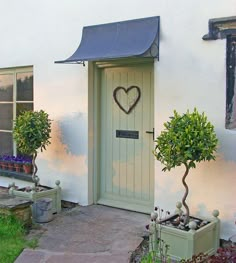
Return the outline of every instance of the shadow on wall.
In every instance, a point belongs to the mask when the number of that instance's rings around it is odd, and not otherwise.
[[[228,240],[232,235],[236,233],[236,229],[234,225],[234,218],[229,216],[229,214],[225,218],[225,216],[220,209],[219,213],[220,211],[219,219],[221,220],[221,224],[220,237],[221,238]],[[215,208],[211,210],[207,209],[206,205],[202,203],[198,205],[198,211],[193,215],[201,217],[212,218],[212,213],[214,209],[218,209],[217,205],[217,203]]]
[[[202,217],[207,217],[211,216],[211,214],[213,210],[211,212],[204,203],[200,203],[199,205],[198,203],[197,209],[194,214],[196,216],[200,216],[198,217],[204,216]],[[213,209],[219,209],[216,204],[216,207]]]
[[[87,175],[87,119],[86,114],[80,113],[71,113],[71,114],[64,116],[61,119],[52,121],[52,134],[51,143],[48,148],[40,158],[41,163],[46,160],[46,163],[41,167],[47,167],[51,170],[62,174],[69,174],[79,176],[83,176]]]
[[[60,129],[61,135],[61,143],[67,146],[66,150],[68,154],[77,155],[87,155],[87,135],[88,131],[87,124],[87,115],[83,113],[77,112],[79,113],[73,113],[64,117],[58,121],[58,128]]]
[[[233,130],[227,130],[224,134],[220,134],[219,137],[219,142],[220,140],[219,146],[218,153],[219,151],[222,155],[223,154],[225,162],[226,161],[232,161],[236,163],[236,149],[235,144],[236,146],[236,140],[235,131]]]

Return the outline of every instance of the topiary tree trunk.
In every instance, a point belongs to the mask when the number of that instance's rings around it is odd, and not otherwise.
[[[186,199],[188,195],[189,191],[188,185],[187,185],[185,180],[189,172],[189,168],[187,164],[184,164],[186,169],[186,170],[182,178],[182,182],[185,188],[185,193],[182,199],[182,203],[186,210],[186,216],[184,224],[185,222],[185,224],[189,223],[189,219],[190,213],[189,208],[186,202]]]
[[[37,175],[36,176],[38,169],[38,168],[36,164],[37,152],[33,154],[32,161],[33,168],[32,179],[35,184],[35,186],[38,186],[39,182],[39,179]]]

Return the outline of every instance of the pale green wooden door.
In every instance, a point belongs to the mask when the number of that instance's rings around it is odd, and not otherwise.
[[[100,163],[99,198],[98,203],[126,209],[149,213],[153,207],[154,193],[154,159],[152,154],[153,146],[153,135],[145,131],[153,131],[154,124],[153,107],[153,70],[152,65],[145,65],[133,67],[123,67],[105,68],[101,70],[101,80],[100,107],[101,111],[100,130]],[[117,87],[120,87],[115,94],[114,91]],[[123,138],[128,137],[136,136],[136,138]],[[133,107],[129,114],[126,113]],[[133,86],[137,88],[129,88]],[[136,99],[138,100],[135,106]]]

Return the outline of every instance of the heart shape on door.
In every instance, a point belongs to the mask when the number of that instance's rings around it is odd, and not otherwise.
[[[139,87],[137,86],[131,86],[127,88],[127,89],[121,86],[118,86],[113,92],[113,97],[115,101],[121,110],[125,112],[127,114],[129,114],[137,104],[140,99],[141,95],[141,92]],[[133,89],[137,90],[137,95],[133,102],[129,107],[127,110],[122,106],[117,97],[117,93],[120,91],[124,91],[126,94],[127,96],[128,94],[132,89],[133,91]]]

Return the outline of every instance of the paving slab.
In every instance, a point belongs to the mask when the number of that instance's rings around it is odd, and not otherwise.
[[[91,263],[95,262],[100,263],[116,263],[128,262],[131,254],[143,240],[142,236],[145,234],[145,226],[149,220],[149,216],[144,214],[103,206],[97,205],[82,207],[76,207],[70,210],[62,212],[54,217],[50,223],[41,224],[44,231],[39,240],[39,245],[35,250],[26,248],[16,260],[15,263],[86,263]]]

